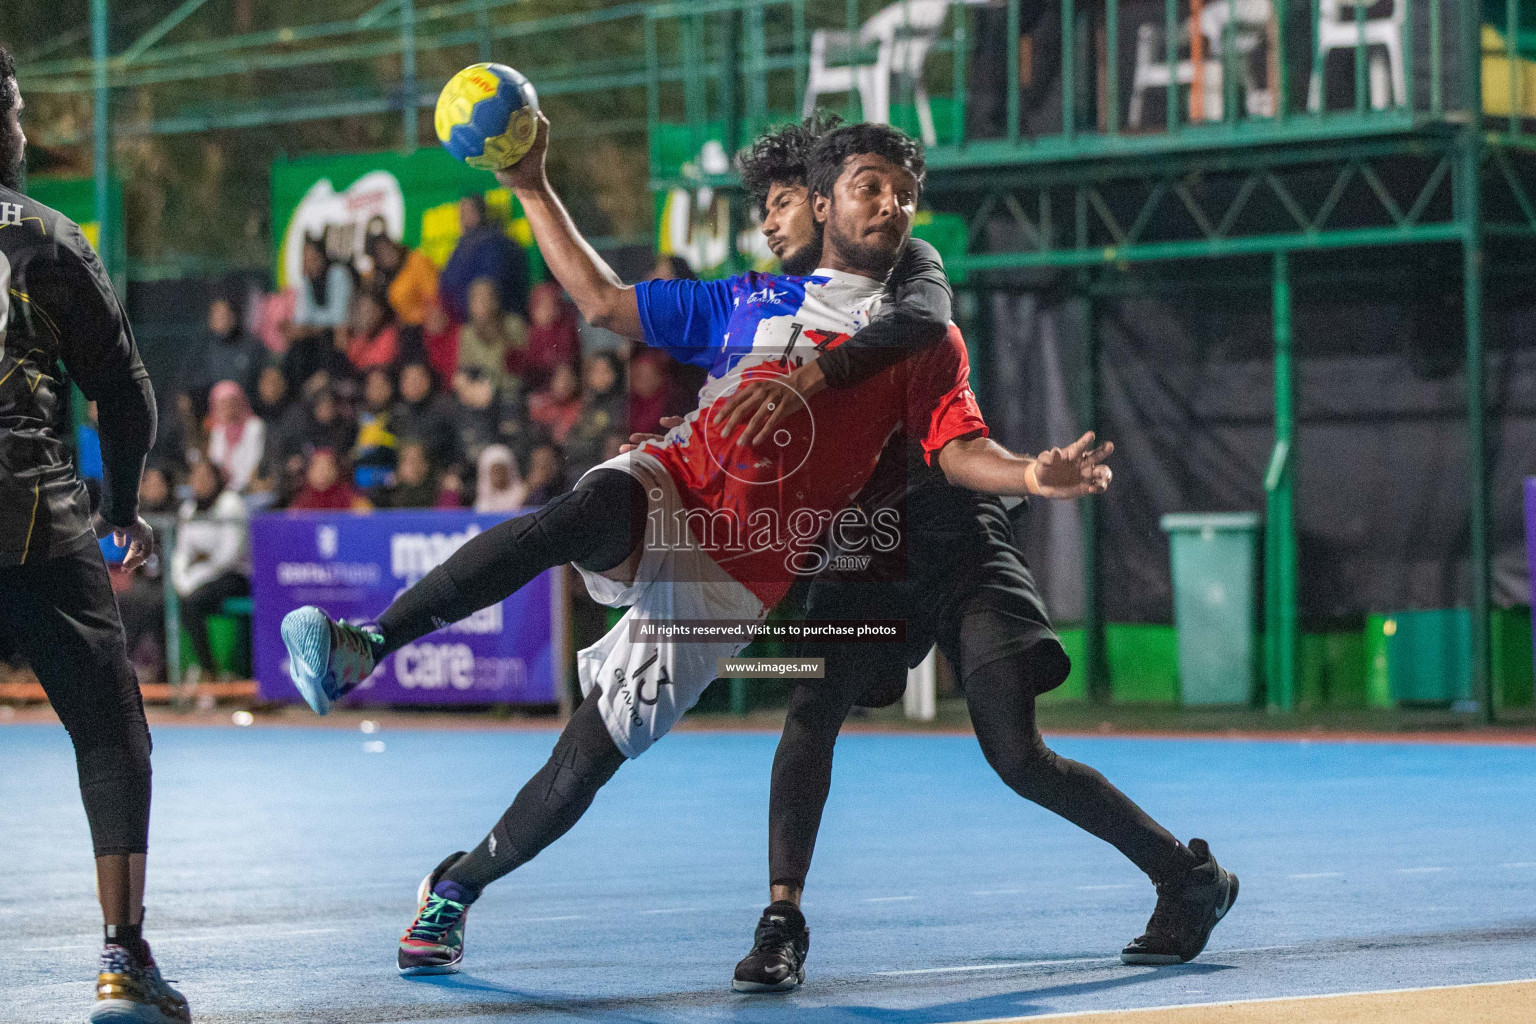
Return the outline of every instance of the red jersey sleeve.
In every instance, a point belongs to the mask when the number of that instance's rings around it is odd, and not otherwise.
[[[931,465],[934,456],[950,441],[969,435],[987,436],[989,432],[969,384],[969,363],[964,341],[957,327],[950,325],[948,338],[944,342],[930,346],[907,360],[906,414],[905,419],[910,440],[921,444],[925,460]]]

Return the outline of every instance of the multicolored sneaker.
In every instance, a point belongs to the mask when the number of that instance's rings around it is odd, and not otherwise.
[[[397,955],[397,964],[401,974],[406,976],[456,973],[463,956],[465,925],[470,900],[450,898],[460,893],[439,894],[436,890],[443,874],[465,853],[461,851],[450,855],[422,881],[418,889],[418,914],[400,940]],[[448,887],[456,888],[450,883],[443,883]]]
[[[170,987],[162,977],[151,954],[143,964],[123,946],[107,945],[102,951],[97,986],[96,1000],[89,1018],[91,1024],[191,1024],[191,1016],[187,1001],[180,992]]]
[[[290,676],[307,703],[319,715],[327,715],[331,703],[364,681],[375,667],[374,644],[382,639],[378,634],[347,623],[333,620],[316,606],[304,606],[287,614],[282,621],[280,632],[288,652]]]

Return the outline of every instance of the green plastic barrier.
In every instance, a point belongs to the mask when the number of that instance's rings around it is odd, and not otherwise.
[[[1257,640],[1255,605],[1255,586],[1260,516],[1256,513],[1187,513],[1164,515],[1160,524],[1170,539],[1181,696],[1184,705],[1250,704],[1255,697]]]

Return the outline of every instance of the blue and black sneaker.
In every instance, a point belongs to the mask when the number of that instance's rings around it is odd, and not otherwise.
[[[809,944],[809,933],[803,913],[792,902],[780,901],[771,904],[765,909],[754,932],[754,945],[748,955],[737,965],[732,982],[732,990],[743,993],[784,992],[802,985],[806,976],[804,966]]]
[[[382,642],[381,636],[364,628],[333,620],[316,606],[304,606],[287,614],[282,621],[280,632],[288,652],[290,676],[307,703],[319,715],[327,715],[331,703],[363,682],[376,666],[375,645]]]
[[[461,851],[450,855],[424,879],[418,889],[418,913],[398,944],[397,964],[401,974],[409,976],[456,973],[463,956],[465,927],[468,907],[473,898],[455,883],[442,881],[442,875],[465,854]]]

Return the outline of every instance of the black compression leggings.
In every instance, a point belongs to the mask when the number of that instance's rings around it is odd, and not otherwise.
[[[965,676],[965,693],[976,736],[989,763],[1009,788],[1115,846],[1155,881],[1175,876],[1190,865],[1189,855],[1181,843],[1096,770],[1056,754],[1046,746],[1037,728],[1031,674],[1038,671],[1042,643],[978,667]],[[770,879],[772,884],[803,888],[831,779],[833,748],[846,715],[870,681],[848,672],[838,679],[803,683],[792,691],[785,727],[773,763],[770,803]]]
[[[598,573],[622,564],[643,538],[647,505],[643,485],[622,470],[599,469],[585,475],[574,490],[558,496],[536,511],[510,519],[474,537],[393,602],[376,623],[385,640],[380,658],[437,629],[505,599],[546,570],[572,562]]]
[[[564,728],[547,763],[526,784],[489,834],[471,851],[452,865],[442,877],[469,890],[468,896],[473,900],[486,885],[521,866],[570,829],[589,807],[598,791],[626,760],[612,740],[597,705],[601,688],[594,687]]]

